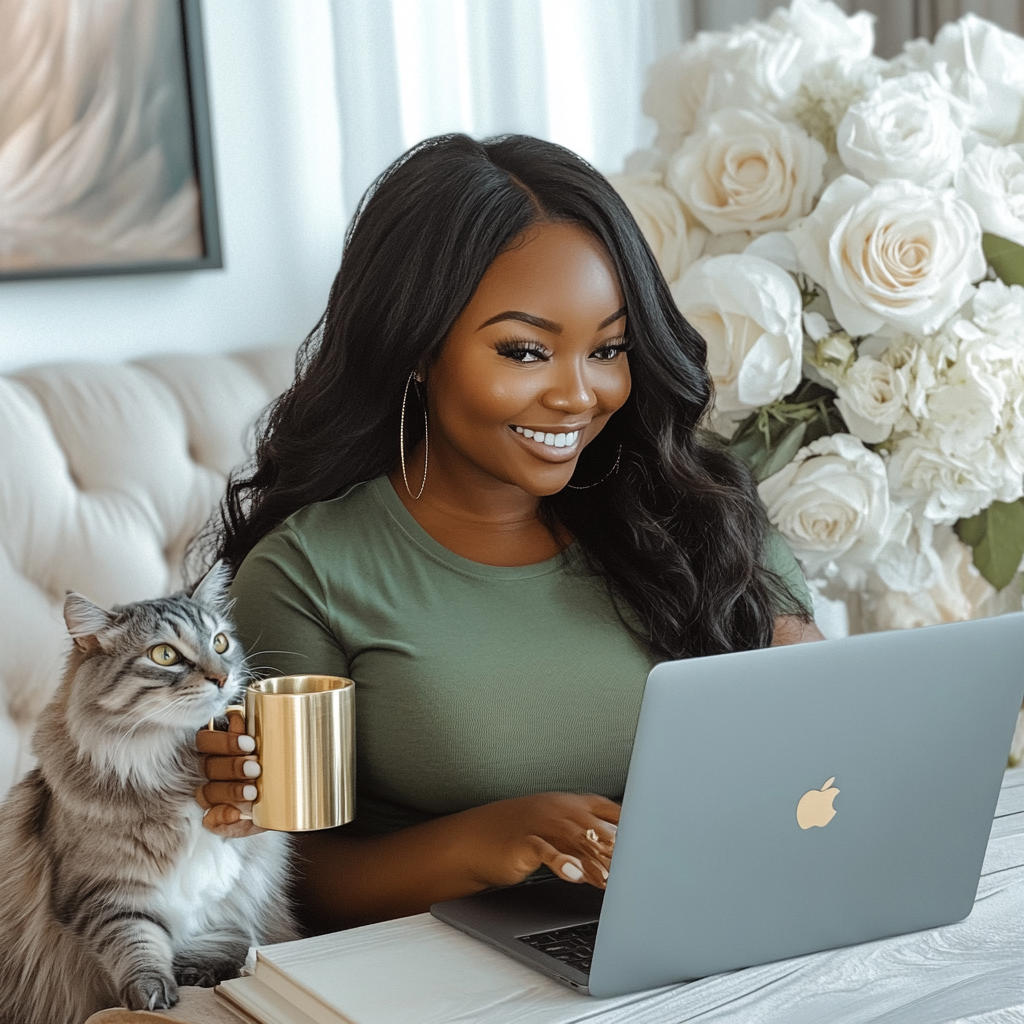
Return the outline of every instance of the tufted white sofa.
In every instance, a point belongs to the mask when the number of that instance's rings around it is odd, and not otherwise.
[[[77,590],[104,606],[157,596],[179,588],[184,548],[217,506],[230,470],[245,460],[256,417],[293,379],[294,345],[220,356],[174,355],[121,364],[84,363],[44,365],[0,377],[0,799],[30,764],[29,741],[37,715],[58,684],[68,642],[61,611],[66,590]]]

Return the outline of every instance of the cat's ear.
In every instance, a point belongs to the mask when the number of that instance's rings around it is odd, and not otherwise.
[[[222,612],[226,610],[228,605],[228,587],[230,583],[230,571],[226,563],[222,560],[218,560],[208,571],[195,587],[190,595],[192,600],[213,611]]]
[[[112,615],[80,594],[69,592],[66,597],[64,605],[64,618],[68,631],[79,650],[88,653],[99,649],[101,645],[97,635],[114,621]]]

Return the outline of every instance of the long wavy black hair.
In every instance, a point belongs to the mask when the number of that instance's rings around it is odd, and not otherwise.
[[[400,409],[409,372],[430,364],[491,263],[533,224],[570,221],[601,241],[614,265],[625,301],[632,389],[629,399],[581,454],[573,479],[580,486],[602,479],[618,459],[619,469],[593,488],[564,490],[541,500],[540,514],[548,526],[576,537],[590,571],[603,576],[626,622],[657,658],[679,658],[767,646],[778,614],[806,615],[781,578],[763,567],[768,527],[755,487],[744,467],[698,426],[713,399],[704,342],[678,311],[651,252],[627,207],[605,178],[570,150],[531,137],[510,135],[480,142],[457,133],[426,140],[407,152],[380,176],[364,197],[346,236],[344,253],[322,320],[300,349],[295,381],[262,420],[254,464],[230,480],[217,527],[218,555],[236,568],[259,540],[300,507],[337,496],[352,484],[385,475],[398,464]],[[407,424],[407,445],[420,438]]]

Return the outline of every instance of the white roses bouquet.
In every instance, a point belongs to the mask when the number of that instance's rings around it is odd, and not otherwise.
[[[717,397],[708,423],[753,470],[770,519],[792,547],[816,596],[816,615],[828,635],[963,619],[1021,607],[1020,569],[1024,549],[1024,40],[971,14],[941,29],[933,44],[917,39],[891,62],[873,56],[873,18],[864,12],[848,17],[830,0],[792,0],[789,8],[726,32],[703,32],[651,68],[643,108],[659,125],[655,149],[630,156],[624,173],[611,179],[642,227],[681,311],[705,338]]]

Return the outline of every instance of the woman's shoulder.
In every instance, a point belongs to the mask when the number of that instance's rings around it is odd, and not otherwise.
[[[239,568],[240,575],[261,563],[272,563],[279,566],[323,563],[325,558],[332,562],[344,557],[345,551],[360,551],[373,542],[373,534],[379,532],[381,519],[374,487],[376,482],[372,480],[354,484],[336,497],[304,506],[289,516],[260,539],[249,552]]]

